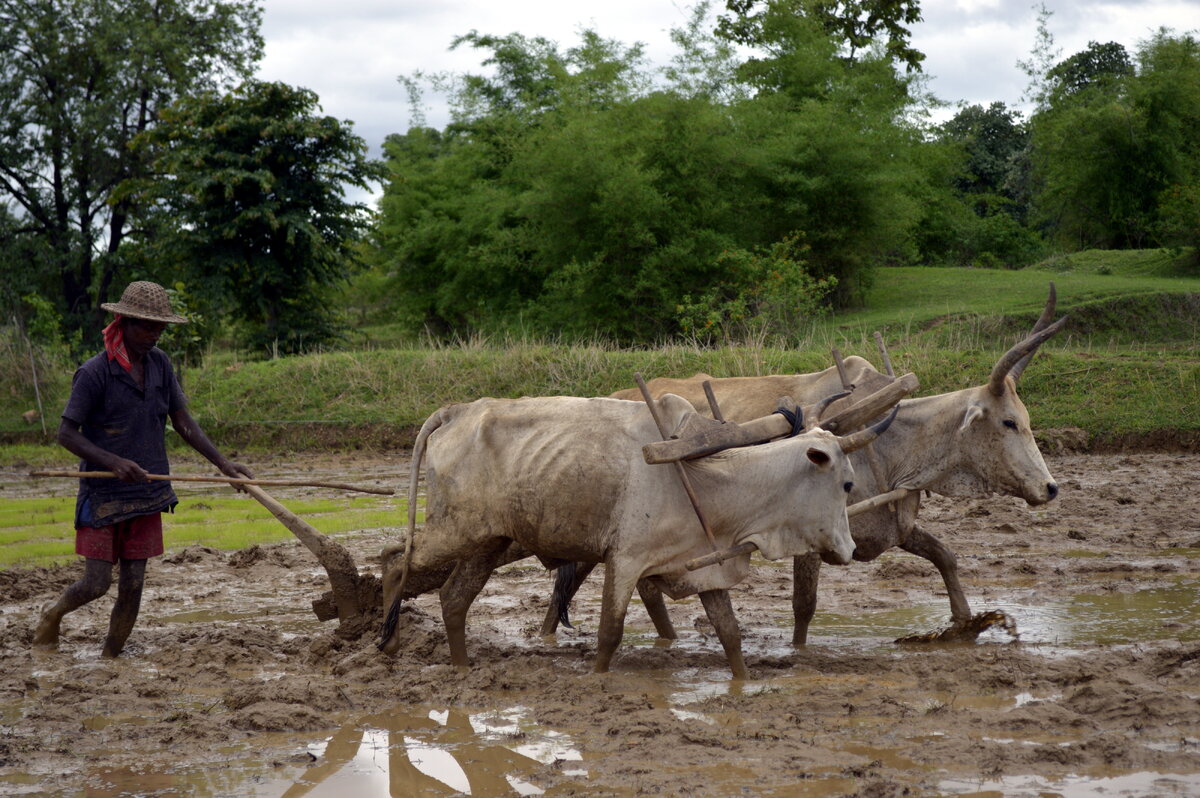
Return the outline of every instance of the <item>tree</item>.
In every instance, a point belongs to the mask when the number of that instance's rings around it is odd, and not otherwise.
[[[359,258],[355,246],[370,225],[367,207],[344,200],[344,186],[366,188],[383,177],[382,167],[366,158],[366,144],[352,132],[350,124],[319,114],[318,98],[310,91],[280,83],[248,81],[230,93],[205,92],[184,98],[162,111],[159,124],[135,140],[136,149],[149,158],[155,173],[145,180],[128,183],[118,196],[154,205],[159,233],[142,241],[151,257],[181,263],[185,280],[202,299],[207,313],[229,314],[246,325],[246,344],[294,352],[330,339],[337,331],[337,316],[324,300],[323,290],[346,281]]]
[[[889,59],[904,64],[907,72],[919,72],[924,55],[910,44],[911,31],[906,27],[922,20],[919,0],[727,0],[726,6],[731,15],[720,19],[717,30],[718,34],[738,44],[754,47],[764,44],[762,25],[764,17],[772,12],[781,12],[812,19],[820,25],[825,34],[841,44],[850,63],[856,61],[859,54],[881,40]]]
[[[1186,207],[1187,188],[1200,174],[1200,45],[1192,35],[1174,36],[1162,30],[1139,48],[1136,71],[1127,69],[1117,47],[1096,44],[1054,66],[1049,73],[1062,81],[1049,92],[1050,103],[1032,117],[1032,152],[1036,199],[1043,223],[1063,242],[1072,246],[1126,248],[1163,244],[1162,202],[1169,200],[1171,210]]]
[[[1125,48],[1115,41],[1102,44],[1091,41],[1086,49],[1055,65],[1047,74],[1050,91],[1050,104],[1057,104],[1078,97],[1089,91],[1096,91],[1102,94],[1112,89],[1118,82],[1134,73],[1133,65]]]
[[[990,106],[972,105],[961,108],[955,116],[941,126],[941,134],[945,139],[959,143],[966,154],[965,173],[958,181],[959,190],[967,193],[1000,195],[1015,201],[1013,173],[1018,160],[1028,144],[1029,132],[1022,120],[1020,112],[1010,110],[1001,102],[993,102]]]
[[[258,30],[262,10],[251,0],[0,0],[0,200],[12,201],[17,224],[12,234],[40,252],[39,290],[48,296],[60,296],[71,327],[96,335],[100,303],[108,300],[118,278],[131,275],[122,253],[127,233],[141,223],[138,209],[129,198],[113,201],[113,191],[121,181],[145,175],[144,157],[127,146],[136,135],[154,126],[161,109],[180,95],[211,87],[236,76],[248,76],[263,50]]]
[[[907,234],[917,215],[910,197],[915,133],[901,121],[908,98],[888,59],[867,56],[853,65],[835,57],[836,45],[811,20],[775,13],[767,21],[777,55],[758,72],[743,71],[709,43],[685,32],[683,59],[672,63],[666,85],[652,90],[638,51],[584,33],[584,46],[561,53],[534,41],[532,53],[510,52],[514,37],[489,38],[519,70],[499,69],[496,76],[514,75],[511,85],[458,81],[454,121],[443,132],[417,127],[385,143],[392,176],[382,201],[378,262],[395,275],[394,290],[408,322],[441,333],[512,328],[648,342],[677,334],[695,319],[695,297],[714,296],[733,307],[744,300],[760,317],[785,318],[776,308],[780,293],[810,284],[794,275],[767,286],[753,281],[777,279],[769,270],[740,267],[803,237],[804,257],[771,257],[803,272],[849,299],[863,292],[875,264],[907,246]],[[762,80],[747,91],[746,74]]]

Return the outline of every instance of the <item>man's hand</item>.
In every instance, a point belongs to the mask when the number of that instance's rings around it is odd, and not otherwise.
[[[135,462],[124,458],[114,457],[111,463],[108,464],[110,470],[115,474],[123,481],[129,483],[140,483],[149,481],[147,472]]]
[[[224,457],[218,466],[224,475],[233,478],[237,478],[254,479],[254,473],[246,466],[228,459]],[[238,490],[244,492],[244,488],[236,484],[232,486]]]

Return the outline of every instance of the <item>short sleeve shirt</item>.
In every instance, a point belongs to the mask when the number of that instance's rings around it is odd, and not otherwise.
[[[165,427],[168,414],[186,407],[186,399],[168,358],[159,348],[152,348],[144,358],[144,388],[139,388],[131,375],[103,351],[81,365],[74,374],[71,395],[61,417],[80,426],[82,435],[97,447],[138,463],[146,472],[154,474],[170,473],[165,444]],[[76,508],[76,527],[102,527],[142,515],[171,509],[179,502],[169,482],[126,483],[115,479],[81,479]],[[80,465],[81,471],[96,471],[105,469],[85,460]]]

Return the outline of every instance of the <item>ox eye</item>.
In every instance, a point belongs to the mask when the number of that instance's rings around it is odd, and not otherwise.
[[[1005,419],[1003,423],[1005,427],[1013,430],[1017,430],[1017,424],[1014,420],[1010,419]]]
[[[849,482],[844,483],[844,491],[848,494],[852,492],[853,486],[853,482]]]

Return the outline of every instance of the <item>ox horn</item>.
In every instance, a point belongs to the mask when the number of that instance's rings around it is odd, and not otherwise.
[[[838,441],[843,452],[850,453],[866,446],[871,443],[887,430],[897,415],[899,409],[898,405],[893,407],[891,413],[885,418],[871,427],[859,431],[849,435],[839,437]]]
[[[1041,315],[1028,335],[1033,335],[1048,327],[1053,320],[1056,307],[1056,287],[1052,280],[1049,284],[1048,299]],[[1018,361],[1009,372],[1015,382],[1019,381],[1020,377],[1036,352],[1031,352]]]
[[[1017,344],[1004,355],[1000,359],[994,367],[989,379],[988,388],[994,396],[1003,396],[1005,389],[1005,379],[1021,360],[1032,356],[1039,346],[1059,331],[1065,323],[1069,317],[1065,316],[1053,324],[1029,336]]]
[[[814,419],[819,420],[829,406],[835,402],[850,395],[851,391],[842,391],[831,395],[823,399],[815,405],[810,415]],[[813,421],[813,426],[816,426],[817,422]]]

